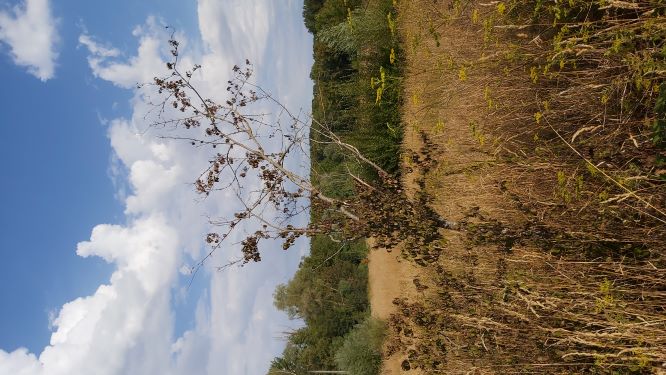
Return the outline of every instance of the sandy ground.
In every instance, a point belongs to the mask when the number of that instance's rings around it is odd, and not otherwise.
[[[399,297],[408,292],[408,283],[410,268],[408,263],[400,259],[397,252],[388,252],[380,250],[371,250],[369,257],[369,278],[370,300],[372,312],[372,316],[381,319],[388,319],[391,313],[395,312],[395,305],[391,302],[394,298]]]
[[[396,312],[396,305],[392,303],[395,298],[404,297],[411,299],[420,297],[413,282],[414,278],[418,277],[425,271],[413,263],[402,258],[400,254],[401,248],[396,248],[391,251],[379,250],[371,250],[369,257],[369,289],[371,310],[372,316],[384,320],[388,320],[392,314]],[[384,360],[382,373],[387,375],[403,373],[401,363],[404,358],[404,353],[397,353]],[[406,130],[403,142],[403,148],[407,150],[417,150],[421,147],[418,134],[418,129],[413,126]],[[416,172],[407,173],[403,171],[403,183],[409,196],[416,190],[416,184],[414,180],[417,176]],[[410,374],[422,374],[417,370],[411,370]],[[371,239],[368,244],[372,247]]]
[[[373,250],[369,256],[369,281],[371,312],[373,316],[385,320],[389,318],[391,314],[395,312],[396,307],[392,302],[394,298],[405,296],[414,292],[414,288],[410,281],[410,276],[414,271],[412,266],[406,261],[400,259],[397,251],[389,252],[378,250]],[[401,373],[400,362],[400,356],[392,356],[384,361],[383,374],[397,374]]]
[[[410,46],[410,41],[419,33],[423,34],[430,12],[425,12],[423,7],[445,8],[444,4],[433,4],[425,1],[401,2],[401,29],[405,42],[406,63],[404,88],[406,101],[403,110],[404,136],[403,149],[417,151],[422,147],[419,132],[425,131],[437,148],[435,157],[437,164],[437,169],[426,178],[426,188],[435,198],[434,207],[441,216],[449,220],[459,221],[466,211],[475,207],[485,212],[497,212],[499,206],[496,187],[488,185],[486,176],[491,173],[492,156],[483,150],[479,141],[482,130],[471,131],[469,122],[475,112],[481,113],[486,105],[482,94],[468,96],[454,95],[447,90],[454,90],[458,93],[466,87],[478,87],[479,83],[472,80],[461,82],[456,79],[458,73],[431,69],[449,56],[468,53],[458,38],[442,38],[440,47],[435,45],[435,40],[425,40],[418,46]],[[426,298],[417,292],[413,281],[415,277],[428,281],[428,268],[419,267],[400,257],[400,248],[389,252],[378,250],[372,251],[369,257],[370,302],[373,316],[387,320],[396,310],[393,300],[397,297],[404,297],[410,300]],[[461,232],[446,231],[446,256],[439,262],[452,271],[469,269],[466,261],[470,251],[465,248]],[[382,374],[393,374],[406,373],[401,368],[401,363],[407,356],[403,350],[385,359]],[[402,177],[407,191],[415,191],[415,171]],[[476,272],[479,277],[491,277],[490,272],[484,272],[480,266]],[[412,369],[408,374],[421,374],[422,372]],[[442,35],[447,35],[447,30],[441,29]]]

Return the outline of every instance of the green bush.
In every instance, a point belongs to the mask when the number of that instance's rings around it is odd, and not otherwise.
[[[367,318],[363,323],[359,324],[349,333],[345,337],[342,345],[335,354],[335,362],[339,369],[347,371],[352,375],[378,375],[381,367],[381,351],[386,329],[385,325],[382,321],[372,318]]]

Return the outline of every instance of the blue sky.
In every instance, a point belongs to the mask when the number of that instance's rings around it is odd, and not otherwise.
[[[201,89],[214,97],[223,90],[232,66],[249,58],[254,62],[259,83],[296,111],[310,108],[312,85],[309,76],[313,43],[301,21],[302,1],[278,0],[125,0],[110,1],[0,0],[0,100],[0,160],[2,171],[0,224],[2,261],[0,272],[0,374],[205,374],[261,374],[282,347],[281,333],[295,324],[273,309],[271,295],[276,284],[287,281],[305,250],[304,242],[288,253],[267,254],[263,263],[219,273],[209,270],[228,258],[214,258],[188,291],[189,276],[178,271],[201,257],[203,233],[208,229],[204,214],[223,216],[229,213],[229,201],[197,199],[190,184],[205,164],[207,155],[184,144],[162,138],[149,128],[143,93],[134,84],[149,81],[163,70],[167,50],[165,25],[174,25],[183,44],[183,60],[202,63]]]

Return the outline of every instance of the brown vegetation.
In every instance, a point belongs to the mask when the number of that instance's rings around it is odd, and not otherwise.
[[[572,2],[562,7],[566,26],[548,18],[554,8],[539,14],[534,2],[449,2],[416,0],[400,2],[398,23],[406,55],[404,107],[405,144],[415,144],[419,162],[405,149],[402,168],[419,172],[411,175],[413,194],[424,194],[440,216],[459,223],[455,228],[442,230],[446,241],[436,262],[421,261],[421,270],[408,296],[394,300],[396,311],[389,319],[392,335],[387,344],[386,373],[419,369],[423,373],[469,374],[548,373],[663,373],[666,355],[666,271],[663,257],[666,229],[663,148],[658,141],[658,114],[654,110],[664,76],[660,60],[652,55],[663,45],[663,17],[651,17],[664,10],[656,3],[607,2],[606,9],[593,2]],[[643,47],[623,50],[623,43],[647,40],[648,34],[657,38]],[[411,256],[426,261],[431,249]],[[570,30],[587,28],[588,38]]]

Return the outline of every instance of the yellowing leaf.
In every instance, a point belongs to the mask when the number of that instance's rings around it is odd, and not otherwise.
[[[472,13],[472,22],[473,24],[477,24],[479,21],[479,13],[478,9],[474,9]]]
[[[538,76],[537,67],[532,66],[530,70],[530,77],[533,83],[536,83],[538,80]]]
[[[460,80],[461,81],[465,81],[467,79],[467,75],[466,70],[463,66],[459,71],[458,76]]]
[[[539,124],[543,116],[544,115],[540,112],[538,112],[534,114],[534,117],[537,124]]]
[[[445,123],[441,120],[439,120],[435,125],[433,129],[433,133],[436,134],[440,134],[443,132]]]
[[[506,4],[503,2],[499,2],[501,3],[497,4],[497,13],[501,15],[503,15],[505,13],[506,9]]]

